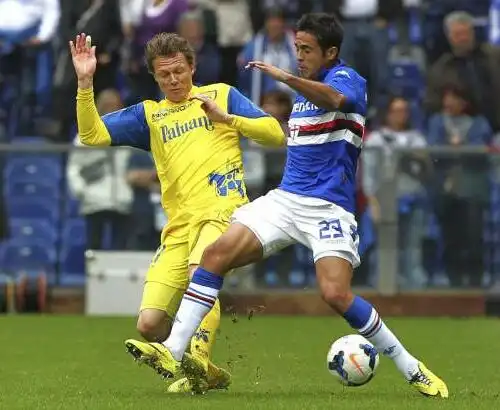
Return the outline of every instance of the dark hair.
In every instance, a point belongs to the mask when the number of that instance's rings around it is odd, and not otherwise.
[[[291,98],[289,94],[284,91],[280,90],[272,90],[262,95],[261,100],[261,106],[267,102],[271,101],[277,103],[277,104],[286,106],[288,108],[287,111],[291,111],[293,106]]]
[[[401,100],[405,102],[407,105],[409,111],[410,109],[410,104],[409,100],[401,95],[391,95],[388,99],[385,106],[383,111],[382,112],[381,124],[383,125],[387,125],[387,118],[392,106],[396,101]],[[407,122],[404,127],[407,131],[408,130],[412,127],[411,121],[411,117],[409,114]]]
[[[150,73],[154,74],[153,63],[154,59],[160,56],[169,57],[179,53],[183,54],[190,65],[194,65],[195,59],[195,52],[187,40],[175,33],[167,33],[163,32],[156,35],[147,42],[145,53],[148,69]]]
[[[281,7],[275,6],[268,8],[265,11],[265,20],[272,18],[279,18],[284,20],[285,18],[285,14],[284,10]]]
[[[466,105],[465,111],[464,113],[469,115],[473,115],[477,114],[477,108],[469,91],[464,87],[458,84],[453,83],[449,83],[444,86],[442,93],[442,101],[444,96],[449,93],[465,101]]]
[[[340,51],[343,39],[343,35],[344,31],[339,19],[334,14],[320,13],[308,13],[301,17],[296,26],[296,31],[303,31],[315,36],[322,50],[325,51],[332,47],[336,47],[340,53]]]

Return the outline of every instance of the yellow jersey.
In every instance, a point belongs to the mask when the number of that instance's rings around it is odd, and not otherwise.
[[[173,103],[165,99],[158,102],[149,100],[106,115],[100,118],[95,107],[92,89],[78,90],[77,99],[77,114],[80,139],[84,145],[105,146],[129,146],[142,149],[152,153],[161,186],[162,204],[169,217],[169,221],[162,235],[173,234],[192,219],[222,213],[227,217],[239,206],[247,202],[239,135],[248,137],[263,145],[277,146],[284,145],[285,137],[279,123],[256,106],[236,89],[226,84],[215,84],[202,87],[193,86],[189,98],[180,103]],[[231,125],[212,122],[201,107],[201,101],[188,99],[197,94],[203,94],[214,100],[218,106],[232,115]]]

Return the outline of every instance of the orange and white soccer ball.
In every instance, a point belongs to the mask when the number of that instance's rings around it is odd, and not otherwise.
[[[334,342],[331,346],[327,356],[327,365],[328,371],[342,383],[347,386],[360,386],[366,384],[372,379],[379,364],[379,354],[373,345],[363,337],[359,335],[354,334],[342,337]]]

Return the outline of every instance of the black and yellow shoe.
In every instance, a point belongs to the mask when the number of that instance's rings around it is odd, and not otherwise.
[[[197,387],[193,388],[193,383],[186,377],[182,378],[171,384],[169,386],[167,390],[170,393],[203,393],[210,390],[227,390],[231,383],[231,376],[229,372],[222,368],[220,368],[209,362],[207,374],[206,385],[205,387],[205,381],[203,381],[203,386],[198,385]]]
[[[412,386],[416,388],[421,394],[428,396],[439,396],[443,398],[448,398],[449,394],[448,389],[446,385],[443,380],[438,377],[429,370],[426,367],[423,363],[419,362],[419,370],[412,378],[409,382]]]
[[[190,383],[192,388],[193,393],[198,394],[204,394],[208,389],[208,363],[202,360],[197,356],[186,352],[181,363],[181,367],[186,377]]]
[[[125,343],[127,350],[134,358],[137,362],[146,364],[153,369],[164,378],[175,378],[181,375],[181,363],[175,359],[166,347],[159,343],[149,343],[131,339],[127,339]]]

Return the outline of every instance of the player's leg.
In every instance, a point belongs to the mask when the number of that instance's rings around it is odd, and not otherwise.
[[[147,273],[137,325],[137,330],[149,343],[131,339],[126,340],[125,344],[130,354],[135,358],[148,365],[166,377],[172,376],[167,372],[162,372],[158,364],[158,347],[162,347],[161,343],[168,337],[172,323],[181,301],[188,282],[187,274],[189,249],[186,235],[185,241],[169,240],[162,244],[155,255]]]
[[[208,370],[203,361],[199,356],[184,355],[196,331],[204,321],[210,320],[210,313],[218,300],[218,294],[223,285],[223,275],[235,266],[242,266],[260,260],[262,253],[262,246],[251,231],[243,225],[236,223],[231,225],[225,233],[212,245],[206,248],[200,265],[196,270],[181,303],[169,337],[163,344],[175,362],[164,363],[167,370],[174,368],[184,358],[183,365],[184,372],[189,379],[194,391],[198,393],[207,390]],[[206,268],[204,263],[206,257],[209,262]]]
[[[326,225],[323,219],[318,224],[317,234],[308,228],[308,238],[314,254],[317,278],[322,297],[336,312],[344,317],[348,323],[375,346],[378,351],[392,359],[404,377],[422,393],[426,395],[448,397],[448,390],[444,383],[406,350],[404,346],[382,320],[374,307],[364,299],[353,294],[351,288],[351,281],[353,273],[353,267],[359,266],[358,244],[355,219],[352,215],[337,208],[332,214],[334,218],[328,219]]]
[[[211,219],[207,221],[203,219],[196,223],[194,223],[190,231],[189,238],[190,249],[189,262],[189,278],[191,280],[202,259],[205,249],[217,240],[229,226],[229,221]],[[213,307],[204,318],[190,342],[190,353],[201,361],[208,368],[209,359],[220,323],[220,304],[217,298]]]
[[[146,278],[137,326],[139,332],[149,343],[145,343],[131,338],[125,342],[129,351],[135,358],[147,364],[161,374],[158,365],[159,352],[163,347],[160,343],[166,340],[170,332],[172,322],[176,314],[188,282],[188,263],[189,247],[187,241],[179,243],[171,243],[167,240],[157,252],[153,259]],[[206,327],[210,333],[215,335],[208,340],[210,348],[204,350],[208,355],[219,324],[220,318],[220,311],[218,303],[207,316]],[[219,388],[226,388],[229,384],[222,386],[219,379],[213,385]],[[171,385],[167,391],[171,392],[177,392],[176,387]],[[183,386],[182,392],[191,391]],[[227,375],[221,369],[220,374]],[[217,368],[212,364],[209,368]]]
[[[176,361],[180,361],[183,357],[191,337],[215,302],[222,287],[224,274],[232,269],[258,261],[263,257],[280,249],[293,242],[292,237],[284,231],[290,224],[286,210],[274,200],[272,192],[237,210],[234,215],[234,222],[224,234],[214,243],[206,248],[199,268],[194,273],[193,278],[184,296],[170,335],[164,343]],[[189,363],[183,363],[184,372],[196,375],[197,367],[194,372],[189,367]]]
[[[227,389],[231,382],[231,376],[229,372],[215,365],[211,360],[211,355],[216,338],[217,331],[220,325],[220,304],[218,298],[214,305],[202,321],[191,340],[188,350],[202,365],[206,369],[207,377],[202,386],[196,386],[193,390],[193,385],[191,381],[185,377],[178,380],[169,386],[168,391],[174,393],[186,393],[196,391],[215,389]],[[198,265],[190,265],[189,270],[190,279]]]
[[[193,383],[187,378],[182,378],[169,386],[168,391],[176,393],[185,393],[189,392],[216,389],[227,389],[231,383],[231,374],[226,370],[214,364],[211,360],[212,351],[215,343],[217,331],[220,325],[220,301],[217,299],[215,304],[202,321],[191,340],[190,345],[188,349],[190,353],[206,370],[207,378],[203,382],[203,386],[196,386],[193,390]],[[198,265],[190,265],[190,279],[194,272]]]
[[[176,296],[181,292],[179,289],[169,287],[163,283],[149,281],[144,284],[143,295],[143,300],[137,322],[137,330],[144,339],[149,342],[163,342],[169,335],[173,319],[172,312],[176,312],[182,296]]]
[[[216,333],[220,323],[220,304],[218,299],[216,299],[214,306],[204,318],[190,342],[190,354],[202,367],[207,376],[206,381],[208,384],[208,388],[227,388],[231,381],[231,376],[227,371],[214,365],[209,359],[216,339]],[[189,243],[193,245],[189,260],[190,266],[190,277],[191,279],[196,269],[200,263],[205,249],[215,242],[226,231],[229,226],[229,220],[225,218],[221,218],[218,212],[217,216],[205,215],[199,223],[191,229]]]

